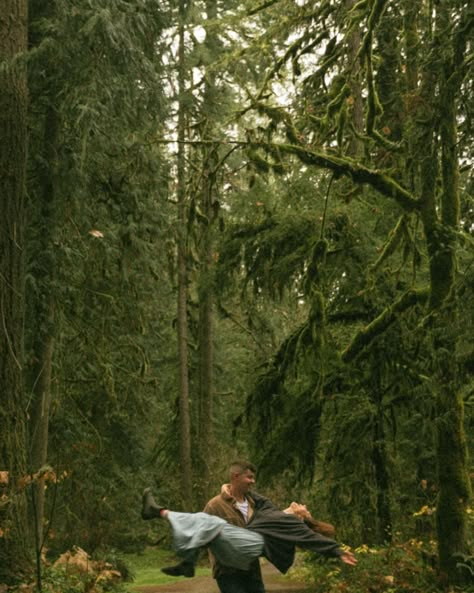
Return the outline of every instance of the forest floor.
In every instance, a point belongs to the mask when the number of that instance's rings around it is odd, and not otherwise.
[[[159,585],[149,585],[132,588],[131,591],[139,593],[219,593],[216,581],[210,576],[200,576],[184,580],[180,579],[177,583]],[[308,584],[290,580],[284,577],[270,564],[266,562],[262,564],[262,573],[267,593],[309,593]]]

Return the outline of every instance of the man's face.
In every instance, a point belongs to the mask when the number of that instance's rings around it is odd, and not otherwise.
[[[255,482],[255,473],[248,469],[241,473],[234,473],[232,477],[232,485],[235,490],[243,494],[247,493],[254,486]]]

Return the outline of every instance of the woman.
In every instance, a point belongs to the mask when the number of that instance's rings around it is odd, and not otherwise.
[[[151,489],[147,488],[142,495],[142,519],[164,518],[168,520],[172,529],[174,546],[177,554],[183,559],[177,566],[163,568],[162,571],[173,576],[194,576],[194,569],[201,547],[208,547],[222,564],[241,570],[247,570],[252,561],[263,555],[282,573],[286,573],[294,560],[296,546],[319,553],[326,556],[338,557],[346,564],[355,565],[357,561],[351,552],[342,550],[337,542],[313,530],[317,524],[305,506],[294,502],[284,511],[280,511],[266,498],[252,492],[256,511],[246,528],[234,526],[219,517],[205,513],[184,513],[172,511],[158,505],[152,496]],[[312,524],[312,529],[306,521]]]

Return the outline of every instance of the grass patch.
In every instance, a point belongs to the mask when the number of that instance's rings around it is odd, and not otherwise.
[[[169,566],[178,563],[178,558],[168,550],[161,550],[154,547],[152,548],[147,548],[141,553],[124,555],[123,558],[133,576],[133,581],[127,584],[127,590],[132,591],[138,587],[178,582],[185,577],[171,577],[162,573],[160,569],[165,566]],[[196,576],[207,576],[211,574],[211,569],[207,566],[197,566]]]

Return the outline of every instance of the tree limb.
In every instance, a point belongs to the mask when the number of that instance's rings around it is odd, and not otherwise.
[[[420,203],[410,192],[399,185],[394,179],[380,171],[375,169],[370,169],[347,157],[340,157],[326,153],[314,151],[310,149],[292,144],[279,144],[278,146],[282,151],[294,154],[305,163],[317,166],[331,170],[338,174],[348,176],[352,178],[354,182],[366,184],[371,186],[382,194],[393,199],[407,212],[418,210]]]
[[[356,334],[351,342],[342,353],[341,358],[344,363],[348,363],[352,361],[378,336],[394,322],[399,314],[419,303],[427,302],[429,294],[429,288],[409,290],[405,293],[396,301],[371,322]]]

